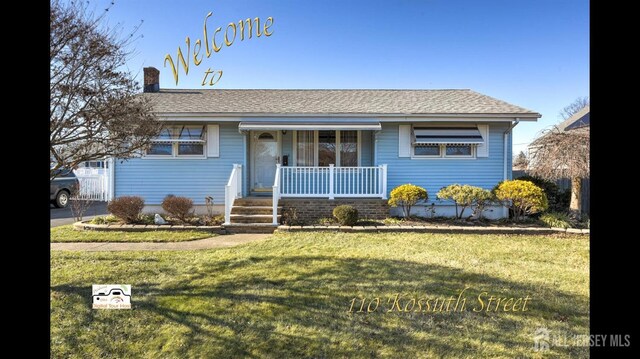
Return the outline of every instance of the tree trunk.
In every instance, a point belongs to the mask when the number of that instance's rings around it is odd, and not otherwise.
[[[571,179],[571,195],[570,208],[571,212],[575,214],[580,218],[581,213],[582,201],[581,195],[582,189],[581,177],[575,177]]]

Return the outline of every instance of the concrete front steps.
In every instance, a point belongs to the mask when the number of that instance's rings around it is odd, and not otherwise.
[[[272,199],[269,197],[247,197],[236,199],[231,209],[230,224],[224,227],[230,233],[273,233],[277,226],[272,224],[273,219],[272,214],[273,209],[272,204]],[[282,207],[278,207],[278,221],[280,220]]]

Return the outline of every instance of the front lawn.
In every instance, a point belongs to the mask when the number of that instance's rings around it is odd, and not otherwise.
[[[162,230],[142,232],[108,231],[83,231],[75,230],[72,225],[58,226],[50,229],[50,241],[53,242],[175,242],[186,241],[209,238],[217,235],[210,232],[202,231],[166,231]]]
[[[430,234],[277,233],[271,239],[235,247],[204,251],[148,252],[83,252],[51,251],[51,357],[109,357],[178,358],[197,357],[220,358],[385,357],[418,358],[445,357],[466,358],[489,357],[588,357],[588,347],[551,345],[547,352],[534,352],[534,334],[538,328],[546,328],[554,335],[589,334],[589,239],[584,236],[543,236]],[[131,284],[133,310],[91,310],[91,284]],[[407,310],[410,298],[447,298],[458,295],[466,287],[467,309],[456,311],[435,310],[418,312]],[[510,311],[479,311],[479,294],[486,305],[489,295],[512,298],[530,297],[526,311],[515,311],[511,300]],[[365,313],[348,313],[355,297],[355,311],[366,296]],[[366,313],[367,305],[376,297],[381,299],[379,309]],[[399,312],[391,299],[397,295],[403,300]]]

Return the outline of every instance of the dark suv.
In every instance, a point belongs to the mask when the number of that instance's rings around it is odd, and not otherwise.
[[[68,207],[70,196],[74,188],[79,188],[79,181],[73,171],[64,169],[59,169],[54,179],[50,181],[50,201],[58,208]]]

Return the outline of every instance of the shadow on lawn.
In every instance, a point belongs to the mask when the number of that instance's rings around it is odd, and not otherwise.
[[[184,328],[167,336],[166,341],[174,340],[173,336],[179,336],[183,344],[171,349],[170,354],[179,356],[208,355],[239,357],[304,357],[312,354],[316,357],[369,356],[392,355],[404,357],[410,353],[424,353],[428,351],[442,355],[461,353],[472,356],[488,344],[496,346],[497,353],[513,356],[515,348],[530,354],[533,343],[533,330],[538,326],[550,326],[554,323],[572,328],[588,328],[588,298],[562,292],[550,286],[530,285],[448,267],[406,261],[371,259],[355,259],[327,256],[255,256],[236,260],[211,262],[194,273],[182,272],[161,285],[139,282],[132,278],[134,310],[128,319],[130,328],[120,325],[125,332],[125,340],[139,340],[164,334],[156,332],[157,328],[169,325]],[[405,298],[420,297],[455,297],[466,287],[467,308],[464,312],[425,313],[385,313],[393,304],[386,300],[399,293]],[[477,295],[483,291],[506,297],[532,297],[528,311],[515,313],[474,313],[471,308],[478,306]],[[80,313],[70,312],[63,315],[84,315],[83,326],[91,327],[99,321],[99,330],[120,324],[123,316],[115,314],[96,318],[96,311],[89,310]],[[372,313],[347,313],[353,298],[381,298],[380,309]],[[90,293],[86,285],[57,285],[51,291],[90,301]],[[114,343],[122,338],[105,331],[103,339],[93,343],[106,353],[114,353]],[[81,353],[83,345],[74,340],[69,344]],[[82,336],[81,327],[67,335]],[[136,355],[121,348],[123,355]],[[137,326],[149,326],[142,332]]]

